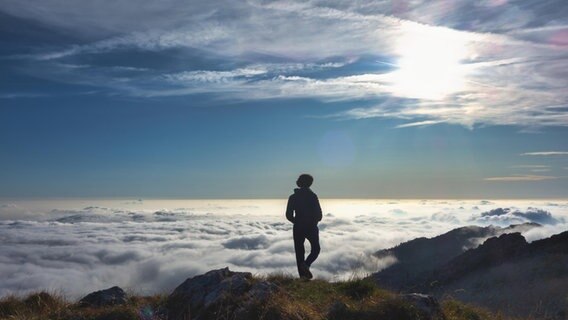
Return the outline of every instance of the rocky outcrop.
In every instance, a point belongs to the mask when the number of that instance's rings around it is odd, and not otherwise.
[[[119,305],[125,304],[127,301],[127,296],[123,289],[117,286],[116,286],[103,290],[93,292],[82,298],[79,302],[79,306],[86,307],[101,307]]]
[[[188,279],[175,289],[169,297],[166,306],[169,320],[197,320],[201,319],[218,318],[216,313],[221,310],[232,313],[235,319],[246,319],[246,313],[250,305],[260,303],[268,298],[277,288],[274,284],[264,281],[254,280],[251,273],[247,272],[232,272],[228,267],[223,269],[213,270],[201,275],[196,276]]]
[[[365,294],[351,294],[353,289],[361,291],[360,280],[349,281],[344,283],[330,283],[322,280],[306,281],[287,276],[276,275],[265,278],[254,278],[250,272],[234,272],[225,267],[189,278],[179,285],[165,300],[156,305],[136,306],[136,302],[144,301],[134,297],[121,309],[115,305],[127,303],[126,293],[118,287],[114,287],[89,294],[79,301],[79,305],[94,308],[89,311],[95,313],[97,319],[130,319],[135,314],[144,319],[183,320],[205,320],[210,319],[229,320],[247,320],[262,319],[285,320],[318,319],[323,318],[331,320],[356,319],[399,319],[446,320],[439,302],[432,296],[418,293],[402,294],[380,293],[372,282],[367,282],[372,288],[364,287]]]

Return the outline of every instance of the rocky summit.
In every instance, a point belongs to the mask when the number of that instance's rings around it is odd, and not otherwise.
[[[118,286],[114,286],[114,287],[99,291],[93,292],[84,297],[79,301],[79,305],[86,307],[101,307],[119,305],[124,305],[127,301],[127,296],[124,290]]]
[[[445,318],[440,305],[434,297],[423,294],[412,294],[396,295],[383,293],[380,297],[376,295],[377,291],[373,283],[363,280],[353,282],[333,284],[320,280],[308,281],[279,276],[256,279],[248,272],[233,272],[226,267],[187,279],[172,292],[167,299],[165,310],[166,318],[172,320],[239,319],[317,319],[321,317],[328,319],[366,319],[381,315],[390,318],[433,320],[441,320]],[[373,296],[375,301],[361,302]],[[312,300],[302,301],[305,297]],[[302,295],[308,293],[307,297]]]
[[[260,281],[254,280],[250,272],[232,272],[228,268],[218,269],[188,279],[178,286],[168,298],[166,306],[168,318],[174,320],[197,319],[218,319],[221,313],[230,313],[234,315],[234,319],[247,319],[247,310],[254,304],[264,303],[271,293],[277,291],[277,286],[267,281]]]
[[[299,320],[303,319],[356,320],[392,319],[403,320],[496,320],[504,317],[446,297],[440,300],[431,295],[420,293],[397,294],[381,289],[371,278],[357,279],[341,282],[330,282],[319,280],[306,281],[284,274],[255,277],[249,272],[236,272],[223,268],[189,278],[184,281],[168,295],[144,296],[127,295],[120,287],[114,287],[89,294],[77,302],[68,302],[63,297],[43,292],[33,293],[26,297],[18,298],[13,296],[0,299],[0,319],[27,320],[51,319],[58,320],[221,320]],[[564,319],[556,317],[548,317],[545,319]]]

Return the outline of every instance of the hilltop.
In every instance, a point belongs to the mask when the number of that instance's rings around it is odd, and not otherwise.
[[[89,294],[77,302],[70,302],[56,295],[43,292],[32,294],[26,297],[6,297],[0,300],[0,319],[29,320],[49,319],[68,320],[166,320],[213,319],[217,320],[266,319],[297,320],[304,319],[386,319],[409,320],[498,320],[510,319],[449,299],[439,301],[430,296],[419,294],[408,294],[400,295],[381,289],[370,279],[359,279],[343,282],[332,283],[321,280],[305,281],[285,275],[273,275],[266,277],[255,277],[249,272],[234,272],[226,268],[208,272],[188,279],[178,286],[171,294],[143,297],[126,294],[122,289],[115,287]]]

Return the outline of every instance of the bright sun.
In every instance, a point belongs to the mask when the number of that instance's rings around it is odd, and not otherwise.
[[[421,30],[417,28],[412,28],[407,31],[403,37],[398,40],[397,51],[400,57],[396,65],[398,69],[389,74],[389,80],[392,92],[396,95],[405,97],[432,100],[441,100],[451,94],[464,89],[465,79],[464,67],[460,63],[467,54],[464,42],[457,39],[451,34],[439,29],[431,30]]]

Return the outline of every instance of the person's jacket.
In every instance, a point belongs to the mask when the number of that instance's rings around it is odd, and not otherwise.
[[[310,188],[298,188],[294,189],[294,193],[289,197],[286,212],[286,218],[295,225],[306,226],[315,226],[322,218],[322,210],[317,196]]]

